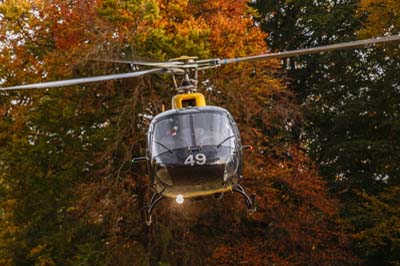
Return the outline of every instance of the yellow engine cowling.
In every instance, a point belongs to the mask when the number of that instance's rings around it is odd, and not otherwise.
[[[206,103],[204,95],[200,93],[192,93],[188,94],[183,94],[175,95],[172,99],[172,108],[175,109],[180,109],[189,106],[195,106],[197,107],[206,106]]]

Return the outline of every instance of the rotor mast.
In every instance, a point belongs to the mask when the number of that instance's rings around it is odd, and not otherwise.
[[[172,76],[174,83],[175,89],[178,93],[183,94],[188,94],[192,93],[197,92],[198,80],[198,65],[195,60],[199,59],[197,58],[199,57],[182,56],[180,57],[169,60],[170,62],[174,62],[178,61],[183,63],[184,68],[180,69],[181,71],[176,72],[172,70]],[[181,81],[180,85],[177,84],[176,74],[182,74],[183,72],[183,77]]]
[[[220,66],[220,59],[216,59],[198,60],[198,57],[194,56],[183,56],[169,60],[169,62],[173,62],[178,63],[171,71],[175,89],[179,94],[188,94],[197,92],[198,82],[198,74],[199,70],[203,70],[208,69],[215,68]],[[180,85],[178,85],[177,80],[177,75],[183,75],[183,78],[181,80]]]

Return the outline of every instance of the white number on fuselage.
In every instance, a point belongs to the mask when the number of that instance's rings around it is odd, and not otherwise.
[[[194,154],[189,155],[184,162],[185,165],[189,165],[194,166],[195,164],[200,165],[204,165],[206,162],[206,155],[201,153],[199,153],[194,156],[192,155]]]

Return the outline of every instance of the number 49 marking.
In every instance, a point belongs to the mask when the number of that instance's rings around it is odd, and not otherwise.
[[[194,154],[189,155],[184,162],[185,165],[189,165],[194,166],[195,164],[200,165],[204,165],[206,162],[206,155],[201,153],[199,153],[194,156],[192,155]]]

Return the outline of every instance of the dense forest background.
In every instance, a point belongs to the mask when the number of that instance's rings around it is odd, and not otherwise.
[[[256,150],[245,154],[245,186],[258,195],[258,212],[248,216],[241,196],[228,193],[221,201],[209,198],[198,201],[186,201],[181,207],[166,199],[155,209],[153,226],[145,226],[142,210],[151,194],[145,166],[131,164],[131,158],[144,154],[148,117],[160,113],[162,104],[168,105],[173,94],[171,77],[160,74],[125,80],[118,80],[60,89],[0,92],[0,266],[99,265],[400,265],[400,101],[400,55],[398,42],[358,49],[255,63],[243,63],[201,73],[201,89],[210,105],[222,106],[231,112],[238,124],[244,143],[253,145]],[[208,58],[228,58],[310,47],[383,35],[398,34],[400,30],[400,2],[391,0],[259,0],[255,1],[233,0],[5,0],[0,2],[0,86],[132,71],[132,66],[94,61],[90,59],[124,59],[147,58],[158,61],[186,55]]]

